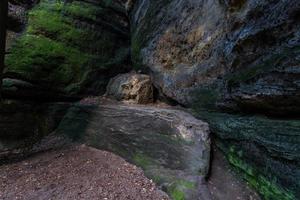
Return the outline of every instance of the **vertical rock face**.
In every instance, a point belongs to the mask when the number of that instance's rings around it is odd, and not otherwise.
[[[298,129],[300,108],[300,65],[300,22],[299,18],[300,8],[300,2],[296,0],[279,1],[231,0],[203,0],[199,1],[165,0],[152,1],[148,0],[137,0],[131,13],[132,41],[132,58],[137,66],[144,66],[145,71],[149,71],[156,86],[160,92],[182,104],[194,108],[198,115],[210,122],[217,137],[218,144],[223,149],[231,163],[237,168],[244,172],[245,177],[251,185],[257,189],[267,199],[295,199],[300,196],[298,188],[300,179],[299,162],[299,141],[300,133]],[[285,120],[263,118],[253,115],[258,113],[276,116],[286,116],[290,118]],[[246,112],[253,116],[233,115],[228,115],[224,113],[212,113],[226,111],[242,113]],[[202,110],[211,110],[206,114]],[[294,116],[296,120],[289,120]]]
[[[129,71],[129,25],[124,1],[65,0],[10,0],[8,26],[9,32],[7,41],[8,45],[3,83],[3,98],[17,99],[17,102],[0,104],[0,159],[15,152],[22,153],[24,147],[29,149],[33,144],[52,131],[59,122],[67,108],[67,106],[54,103],[50,105],[42,102],[73,101],[72,95],[99,95],[104,94],[109,79],[119,73]]]
[[[57,1],[43,0],[28,13],[28,24],[25,31],[10,49],[6,61],[7,69],[5,75],[8,78],[15,78],[28,81],[48,89],[54,89],[69,94],[81,94],[96,95],[103,94],[110,78],[121,72],[126,72],[128,69],[129,59],[129,30],[125,7],[123,1],[86,1],[82,0],[74,1]]]
[[[132,39],[133,57],[135,62],[140,62],[151,69],[156,86],[165,94],[183,104],[192,104],[202,99],[198,97],[201,89],[223,89],[215,91],[221,97],[219,101],[224,107],[234,106],[242,109],[248,106],[259,108],[261,104],[265,103],[264,109],[273,113],[274,108],[278,108],[282,111],[292,113],[299,112],[299,101],[295,102],[295,98],[299,99],[299,86],[298,82],[299,76],[299,14],[300,4],[298,0],[280,1],[257,1],[251,0],[229,1],[225,0],[183,1],[178,0],[158,1],[141,0],[136,3],[131,15],[132,27]],[[286,106],[287,103],[294,104],[293,108]],[[277,102],[283,97],[285,98],[285,102]],[[243,102],[243,106],[238,105]]]

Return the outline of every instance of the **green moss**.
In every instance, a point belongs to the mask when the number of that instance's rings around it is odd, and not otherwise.
[[[62,10],[65,5],[64,0],[57,0],[53,1],[47,0],[41,0],[41,1],[38,6],[35,7],[38,9],[40,9],[50,11],[54,11],[58,12],[62,11]]]
[[[8,57],[7,55],[6,64],[10,71],[19,73],[29,79],[36,80],[40,80],[48,83],[55,84],[51,86],[65,86],[72,82],[77,82],[80,80],[83,70],[84,63],[88,61],[88,56],[82,53],[76,49],[65,46],[63,43],[57,42],[43,36],[32,35],[30,34],[25,34],[20,38],[12,49]]]
[[[57,12],[46,9],[42,7],[38,7],[30,12],[29,13],[29,20],[28,33],[34,34],[45,35],[45,36],[59,41],[69,45],[70,46],[85,48],[90,52],[94,52],[100,55],[105,55],[104,59],[108,59],[109,55],[111,57],[114,47],[113,35],[107,32],[103,31],[100,38],[99,35],[100,34],[92,32],[88,30],[76,28],[72,22],[71,18],[64,16],[61,12]],[[72,7],[74,3],[69,5],[65,6],[63,10],[67,10]]]
[[[172,199],[177,200],[185,200],[186,198],[186,191],[188,190],[192,190],[196,189],[196,184],[193,182],[181,179],[177,180],[173,183],[171,185],[167,190],[168,190],[167,192],[169,193],[172,198]]]
[[[177,200],[185,200],[185,196],[184,192],[180,191],[181,190],[174,189],[171,193],[171,195],[172,199]]]
[[[92,20],[96,20],[97,19],[97,15],[101,13],[102,9],[100,8],[87,3],[75,1],[70,4],[67,4],[64,9],[65,13],[79,18],[84,18]]]
[[[61,0],[56,1],[42,0],[40,4],[30,11],[28,15],[29,17],[27,30],[16,42],[6,60],[7,70],[11,72],[16,72],[33,81],[47,84],[57,88],[63,89],[69,93],[76,93],[81,90],[83,84],[86,84],[89,72],[119,66],[128,57],[128,50],[125,51],[119,39],[117,35],[107,29],[100,32],[84,27],[79,27],[74,18],[95,20],[97,15],[102,12],[102,8],[96,6],[92,4],[75,1],[69,3],[65,3]]]
[[[288,192],[277,186],[276,181],[271,181],[262,175],[251,166],[244,161],[240,158],[241,152],[242,151],[236,151],[234,147],[232,146],[227,154],[227,157],[230,163],[237,169],[242,172],[244,172],[242,174],[245,179],[249,184],[251,186],[255,189],[262,195],[264,199],[269,200],[294,200],[296,199],[294,195],[292,193]]]
[[[48,37],[59,41],[64,42],[69,45],[74,46],[76,45],[85,38],[87,38],[87,34],[84,33],[86,32],[79,29],[78,29],[73,26],[68,18],[64,17],[59,13],[40,9],[36,9],[30,12],[29,13],[29,24],[27,32],[31,34],[33,34],[44,35]]]
[[[144,154],[140,153],[136,153],[133,157],[133,159],[132,157],[134,163],[139,166],[146,170],[148,168],[152,165],[155,165],[156,162],[151,158]]]

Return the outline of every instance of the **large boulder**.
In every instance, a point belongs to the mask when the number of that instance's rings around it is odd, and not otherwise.
[[[102,102],[100,106],[79,104],[71,108],[60,124],[55,133],[66,134],[76,140],[97,148],[107,150],[115,153],[123,157],[144,169],[146,174],[152,179],[175,199],[181,198],[194,200],[207,194],[201,194],[205,185],[203,182],[208,172],[210,156],[210,144],[209,129],[207,123],[196,119],[188,113],[180,110],[168,108],[160,108],[151,106],[131,105],[126,105],[118,103]]]
[[[118,100],[124,100],[131,101],[135,103],[142,104],[149,103],[153,102],[153,87],[151,79],[149,75],[139,74],[135,73],[135,72],[125,74],[121,74],[111,79],[107,87],[106,95],[114,98]]]

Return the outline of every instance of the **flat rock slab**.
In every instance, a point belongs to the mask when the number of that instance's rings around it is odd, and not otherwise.
[[[28,200],[62,199],[67,200],[85,199],[94,200],[102,199],[109,200],[169,200],[168,196],[157,188],[153,182],[145,177],[143,171],[135,166],[126,162],[125,160],[111,153],[95,149],[81,145],[73,145],[63,149],[59,149],[35,155],[30,158],[20,162],[0,166],[0,199],[5,200],[17,199]]]
[[[56,132],[59,134],[66,134],[76,140],[96,148],[111,151],[123,157],[127,160],[143,168],[147,176],[151,178],[163,188],[173,199],[182,198],[195,200],[196,196],[200,198],[198,186],[204,187],[203,178],[208,174],[210,154],[210,146],[209,129],[208,124],[200,120],[196,119],[188,113],[178,109],[157,107],[153,106],[129,105],[105,102],[99,105],[94,105],[78,104],[72,107],[62,121]]]

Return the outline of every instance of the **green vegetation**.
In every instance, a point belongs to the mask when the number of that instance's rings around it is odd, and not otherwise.
[[[154,162],[156,161],[146,155],[141,153],[138,153],[134,155],[133,158],[133,162],[137,165],[141,167],[146,170],[148,168],[150,167],[148,166],[155,165],[156,162]]]
[[[86,84],[89,73],[96,70],[113,67],[123,62],[127,57],[128,53],[128,49],[121,46],[117,46],[117,35],[106,30],[100,32],[77,24],[78,20],[88,20],[87,24],[96,19],[97,15],[105,13],[103,9],[92,4],[75,1],[71,3],[64,3],[64,1],[58,1],[42,0],[40,4],[38,5],[28,13],[28,24],[27,29],[23,35],[19,38],[11,50],[11,52],[6,59],[7,70],[11,72],[15,72],[29,80],[62,90],[69,93],[76,93],[81,90],[82,85]]]
[[[7,58],[7,63],[10,71],[17,72],[23,75],[27,78],[35,80],[41,79],[52,84],[62,85],[70,83],[72,81],[76,81],[80,80],[80,75],[83,71],[82,66],[87,60],[89,56],[83,54],[76,49],[68,47],[58,42],[52,40],[43,36],[32,35],[30,34],[26,34],[18,40],[10,55]]]
[[[227,155],[229,161],[235,168],[241,172],[242,172],[242,175],[249,184],[251,186],[255,189],[267,200],[296,200],[295,196],[291,193],[287,191],[285,191],[281,188],[277,186],[278,185],[274,182],[270,181],[262,175],[256,170],[251,166],[241,159],[241,153],[240,151],[236,151],[234,147],[232,145]]]
[[[65,9],[64,9],[66,13],[75,17],[82,18],[84,18],[92,20],[96,20],[97,18],[97,14],[101,13],[102,9],[94,6],[92,6],[86,3],[80,2],[78,2],[74,1],[73,3],[65,7]]]
[[[180,179],[171,184],[172,185],[168,188],[168,192],[172,198],[172,199],[177,200],[185,200],[186,198],[186,191],[189,190],[194,190],[196,188],[196,184],[194,182],[188,181],[181,179]]]

